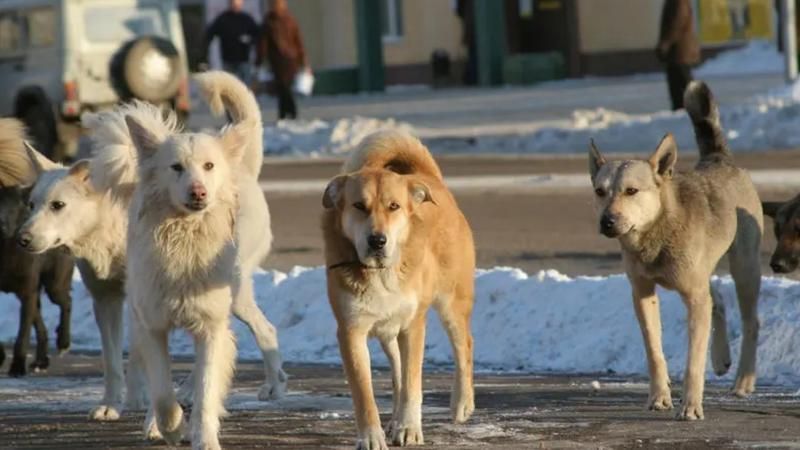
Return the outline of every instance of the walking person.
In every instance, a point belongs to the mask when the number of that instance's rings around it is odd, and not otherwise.
[[[259,43],[259,52],[258,63],[267,62],[273,75],[274,88],[278,99],[278,119],[295,119],[297,115],[297,106],[292,89],[294,80],[298,73],[302,70],[308,70],[308,64],[298,23],[288,10],[286,0],[269,0],[269,9],[263,20],[261,37]]]
[[[690,0],[665,0],[662,12],[659,43],[656,49],[657,56],[665,65],[667,79],[673,110],[682,109],[684,91],[693,78],[692,76],[691,67],[700,61],[700,48],[695,29],[692,9]]]
[[[215,37],[219,37],[221,56],[224,70],[237,76],[241,81],[250,86],[254,70],[251,61],[251,54],[258,39],[259,33],[259,28],[256,22],[247,12],[243,11],[244,0],[229,0],[229,9],[217,16],[207,29],[205,35],[205,53],[207,57],[210,44]]]

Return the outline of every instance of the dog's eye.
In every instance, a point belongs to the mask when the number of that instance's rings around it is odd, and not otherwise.
[[[65,203],[61,201],[54,201],[50,203],[50,209],[54,211],[58,211],[64,208],[65,207]]]
[[[175,172],[178,173],[182,173],[184,170],[183,166],[181,164],[177,163],[174,164],[169,167]]]
[[[390,211],[395,211],[401,208],[399,204],[395,202],[391,202],[388,207]]]
[[[353,204],[353,206],[354,208],[360,211],[366,211],[366,207],[364,203],[362,202],[357,202]]]
[[[213,169],[214,168],[214,164],[210,162],[208,162],[203,165],[204,170],[209,171]]]
[[[34,204],[33,202],[28,202],[27,206],[30,211],[32,211],[33,210],[35,205]]]
[[[595,194],[599,197],[603,197],[607,194],[606,193],[602,188],[599,188],[595,189]]]
[[[638,193],[638,189],[634,188],[627,188],[625,191],[626,195],[631,196],[632,196]]]

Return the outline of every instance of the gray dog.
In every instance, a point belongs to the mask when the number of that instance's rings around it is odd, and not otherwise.
[[[649,408],[655,410],[672,409],[672,402],[667,368],[662,349],[658,298],[655,291],[656,285],[679,292],[688,311],[689,351],[684,381],[683,401],[676,418],[686,420],[704,419],[702,405],[707,351],[713,316],[712,363],[717,375],[725,374],[731,364],[725,324],[724,307],[710,288],[709,279],[721,258],[727,254],[738,297],[743,326],[741,356],[733,393],[740,397],[753,392],[756,378],[756,351],[758,330],[757,303],[760,286],[759,248],[763,227],[762,208],[757,194],[748,174],[735,166],[724,139],[717,107],[709,89],[703,82],[692,82],[686,90],[685,105],[693,124],[701,158],[692,172],[674,173],[678,150],[672,135],[665,136],[649,159],[607,162],[593,144],[590,153],[590,171],[595,193],[601,233],[620,242],[626,272],[632,286],[634,306],[644,339],[650,376]]]

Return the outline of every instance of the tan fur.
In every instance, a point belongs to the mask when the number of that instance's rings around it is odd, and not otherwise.
[[[644,338],[651,380],[649,409],[671,409],[672,405],[667,368],[661,347],[661,331],[656,284],[677,291],[688,309],[689,349],[683,399],[677,418],[688,420],[704,418],[702,403],[708,342],[713,321],[712,360],[716,374],[724,374],[730,365],[724,310],[717,294],[709,289],[709,279],[721,258],[727,254],[736,285],[743,325],[742,351],[733,393],[743,396],[753,392],[755,385],[755,351],[757,343],[758,325],[756,308],[760,283],[759,247],[763,224],[759,198],[747,173],[735,166],[725,144],[716,106],[709,90],[703,83],[693,82],[687,90],[685,104],[695,127],[701,158],[693,172],[673,174],[677,151],[672,135],[666,136],[649,159],[608,162],[593,145],[590,154],[590,170],[596,193],[596,207],[600,216],[601,232],[620,241],[625,269],[632,286],[634,305]]]
[[[398,132],[379,132],[367,138],[361,148],[344,166],[346,173],[332,180],[323,199],[326,210],[322,217],[329,300],[338,324],[338,338],[345,370],[353,396],[360,449],[381,449],[386,447],[372,390],[370,364],[366,341],[371,335],[379,339],[392,365],[395,409],[387,431],[393,443],[400,445],[423,444],[421,423],[422,369],[426,313],[430,306],[436,308],[453,344],[457,372],[451,400],[451,411],[454,422],[466,421],[474,410],[472,378],[472,339],[469,325],[473,302],[475,256],[471,229],[441,177],[441,172],[427,150],[413,137]],[[372,253],[360,243],[371,233],[386,233],[385,254]],[[399,174],[386,168],[404,172]]]
[[[16,119],[4,118],[0,120],[0,186],[7,187],[34,184],[36,177],[36,173],[27,155],[26,146],[26,141],[27,137],[24,125]]]

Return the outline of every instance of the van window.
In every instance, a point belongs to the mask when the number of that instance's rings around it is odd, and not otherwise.
[[[5,13],[0,13],[0,53],[11,53],[22,48],[23,44],[23,35],[21,23],[18,15],[14,12],[9,12]]]
[[[56,14],[54,8],[40,8],[27,11],[29,45],[33,47],[46,47],[51,46],[55,43],[58,26],[56,22]]]
[[[86,10],[84,14],[84,19],[86,36],[89,41],[97,43],[110,42],[123,42],[139,36],[152,35],[163,37],[168,37],[165,19],[160,9],[153,7],[93,7]]]

